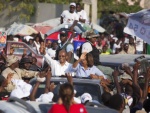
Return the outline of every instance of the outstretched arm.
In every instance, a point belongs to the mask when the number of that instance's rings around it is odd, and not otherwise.
[[[117,91],[118,94],[122,93],[121,92],[121,88],[119,83],[118,80],[119,73],[118,70],[114,70],[114,73],[113,71],[112,75],[114,79],[115,84]]]
[[[86,53],[83,53],[80,57],[72,66],[74,68],[76,68],[79,63],[80,62],[86,58]]]

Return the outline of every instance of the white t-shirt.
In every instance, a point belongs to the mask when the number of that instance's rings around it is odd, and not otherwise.
[[[61,15],[62,18],[63,16],[63,23],[66,24],[73,24],[73,23],[76,19],[78,22],[79,18],[79,17],[76,12],[72,13],[69,12],[69,10],[67,10],[63,11],[63,13]]]
[[[143,51],[143,40],[141,38],[137,37],[136,38],[136,50],[139,51]]]
[[[86,11],[82,10],[79,12],[77,12],[77,16],[78,15],[80,19],[85,19],[85,23],[89,23],[88,20],[87,14]]]
[[[115,43],[114,42],[113,49],[113,53],[117,52],[116,51],[116,48],[120,48],[120,44],[123,42],[121,40],[118,45]]]

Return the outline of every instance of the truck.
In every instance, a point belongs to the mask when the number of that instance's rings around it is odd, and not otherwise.
[[[43,56],[37,53],[35,52],[37,51],[35,51],[28,45],[24,42],[19,42],[11,41],[7,41],[5,49],[6,53],[6,55],[9,55],[10,53],[10,49],[13,48],[14,48],[14,53],[13,54],[19,58],[20,59],[21,59],[25,48],[27,51],[28,56],[30,53],[34,58],[35,56],[37,60],[37,64],[39,67],[43,67],[42,66],[44,62],[44,60]]]

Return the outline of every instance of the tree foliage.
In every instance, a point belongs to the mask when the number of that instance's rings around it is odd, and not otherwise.
[[[130,5],[129,7],[127,0],[121,0],[117,2],[116,0],[98,0],[98,12],[99,16],[101,16],[101,12],[104,11],[106,12],[104,13],[107,13],[111,11],[118,13],[118,12],[122,12],[131,13],[136,12],[142,9],[139,4],[140,4],[140,0],[132,0],[134,3],[134,5]]]
[[[10,16],[14,14],[14,11],[17,15],[18,13],[18,18],[21,22],[21,20],[29,21],[31,16],[36,12],[36,8],[35,8],[34,4],[38,2],[43,3],[47,3],[64,4],[69,4],[71,2],[82,2],[82,0],[0,0],[0,11],[4,11],[2,10],[6,8],[9,10],[9,14],[8,15]],[[115,2],[118,0],[98,0],[98,17],[102,16],[101,15],[102,10],[103,11],[107,12],[106,13],[110,11],[119,12],[124,12],[129,13],[139,11],[141,9],[139,5],[139,1],[141,0],[133,0],[131,1],[135,1],[135,5],[129,6],[128,5],[127,0],[120,0],[120,2]]]

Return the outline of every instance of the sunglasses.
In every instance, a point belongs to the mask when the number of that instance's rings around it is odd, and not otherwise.
[[[59,57],[67,57],[64,55],[59,55]]]

